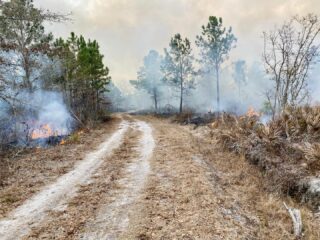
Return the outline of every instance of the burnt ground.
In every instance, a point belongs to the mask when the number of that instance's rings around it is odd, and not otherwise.
[[[31,226],[29,231],[15,239],[295,239],[292,233],[292,222],[282,202],[302,210],[304,229],[303,239],[320,239],[319,221],[318,216],[307,208],[286,198],[267,192],[262,173],[243,158],[222,150],[212,142],[204,126],[195,130],[153,117],[126,117],[128,129],[125,133],[121,144],[109,155],[102,158],[102,163],[89,180],[79,185],[75,193],[63,207],[55,208],[54,206],[46,212],[44,220]],[[10,192],[17,201],[1,201],[3,212],[0,218],[0,230],[6,215],[10,219],[10,212],[45,186],[73,168],[76,162],[84,157],[86,153],[94,150],[105,137],[116,131],[119,121],[115,121],[110,124],[84,135],[81,144],[58,146],[52,149],[41,150],[18,158],[19,168],[12,169],[12,175],[8,179],[5,186],[0,188],[0,199],[4,199]],[[2,239],[13,239],[9,234]]]

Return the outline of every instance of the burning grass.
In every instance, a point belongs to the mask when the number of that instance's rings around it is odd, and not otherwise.
[[[220,119],[215,121],[211,124],[212,134],[216,139],[217,143],[229,150],[245,156],[247,160],[256,165],[264,172],[264,175],[269,182],[269,190],[284,193],[302,201],[316,208],[320,206],[320,180],[318,180],[320,167],[320,107],[299,107],[297,108],[287,108],[279,118],[265,125],[260,122],[260,115],[252,111],[245,116],[238,117],[230,114],[223,114]]]

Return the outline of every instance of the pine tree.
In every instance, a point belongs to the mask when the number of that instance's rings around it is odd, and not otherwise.
[[[110,83],[111,79],[108,68],[104,66],[103,60],[104,56],[100,52],[100,48],[97,41],[85,40],[83,36],[76,36],[73,32],[67,41],[58,38],[55,43],[56,53],[55,53],[62,61],[64,68],[64,73],[61,79],[58,79],[57,82],[64,90],[69,103],[70,108],[74,110],[79,118],[85,121],[91,118],[98,118],[104,98],[104,94],[107,90],[107,85]]]
[[[16,56],[15,60],[3,58],[8,71],[23,71],[22,83],[18,82],[19,87],[27,89],[31,91],[34,86],[33,82],[37,80],[35,77],[32,78],[33,73],[39,68],[40,63],[38,60],[37,55],[46,54],[50,51],[50,42],[53,38],[52,34],[45,33],[45,30],[43,25],[45,21],[56,22],[66,20],[65,16],[36,8],[33,3],[33,0],[11,0],[11,1],[0,3],[0,9],[1,13],[0,18],[0,34],[1,52],[14,52]]]
[[[223,27],[223,23],[222,18],[218,18],[214,16],[210,16],[208,24],[206,26],[202,26],[202,34],[197,37],[196,43],[198,47],[200,47],[202,60],[200,60],[202,63],[213,67],[215,74],[217,94],[217,111],[220,112],[220,74],[221,66],[228,57],[230,50],[235,46],[236,38],[232,32],[232,28],[227,29]]]
[[[193,58],[191,44],[188,38],[182,39],[181,34],[176,34],[170,41],[170,46],[169,50],[165,49],[165,58],[163,62],[162,69],[164,76],[164,81],[177,90],[178,90],[179,94],[180,103],[179,108],[181,114],[183,110],[183,103],[185,94],[191,89],[195,87],[194,74]]]

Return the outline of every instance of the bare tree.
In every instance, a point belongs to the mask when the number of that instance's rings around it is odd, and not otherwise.
[[[303,17],[295,16],[290,21],[286,22],[280,27],[268,33],[264,32],[264,50],[263,57],[266,72],[275,85],[273,91],[269,92],[267,97],[271,107],[274,116],[288,106],[295,106],[302,103],[307,99],[308,95],[307,83],[309,71],[319,53],[319,44],[316,43],[316,39],[320,32],[320,21],[317,15],[309,14]]]

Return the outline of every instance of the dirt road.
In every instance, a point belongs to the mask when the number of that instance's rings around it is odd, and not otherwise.
[[[291,230],[291,222],[280,198],[265,192],[260,173],[241,158],[225,152],[215,146],[208,136],[174,124],[168,121],[149,117],[136,117],[124,116],[118,127],[101,142],[97,149],[90,152],[74,165],[73,169],[35,192],[31,197],[0,219],[0,239],[294,239]],[[307,224],[305,236],[309,239],[320,237],[317,228]]]

